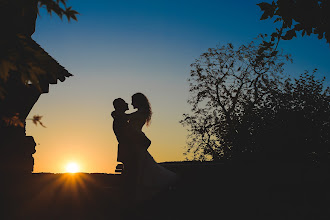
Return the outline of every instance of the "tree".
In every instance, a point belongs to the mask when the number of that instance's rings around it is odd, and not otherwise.
[[[330,143],[330,88],[324,88],[324,79],[317,80],[315,76],[316,70],[312,73],[306,72],[296,79],[284,75],[283,66],[285,62],[290,60],[289,56],[285,55],[274,50],[272,46],[265,50],[265,42],[257,45],[252,43],[247,46],[242,46],[235,50],[232,44],[223,47],[211,48],[191,65],[192,69],[189,80],[191,97],[187,102],[192,106],[190,114],[184,114],[184,119],[180,122],[189,129],[186,155],[192,155],[194,160],[211,160],[246,159],[250,158],[264,160],[272,160],[321,163],[327,161]]]
[[[297,32],[301,32],[301,36],[307,35],[316,34],[319,39],[326,39],[327,43],[330,43],[330,33],[329,29],[330,23],[330,2],[327,0],[306,0],[302,1],[298,0],[276,0],[271,3],[263,2],[257,4],[263,12],[263,15],[261,16],[261,20],[270,19],[274,18],[274,23],[280,23],[281,28],[276,28],[276,31],[272,35],[273,39],[272,40],[276,39],[291,40],[292,38],[297,36]]]
[[[208,52],[204,53],[191,65],[192,68],[189,80],[190,86],[189,92],[192,96],[188,102],[192,107],[192,114],[184,114],[184,119],[179,122],[188,127],[189,134],[188,141],[187,153],[193,153],[195,159],[203,160],[210,159],[214,160],[229,159],[235,154],[247,150],[247,145],[244,147],[238,147],[238,137],[245,135],[237,130],[241,126],[243,117],[247,115],[250,109],[263,107],[271,91],[279,88],[284,62],[290,60],[289,56],[285,55],[273,49],[274,44],[265,42],[265,37],[261,35],[260,38],[262,42],[258,44],[252,42],[248,45],[243,45],[236,49],[230,44],[220,47],[208,49]],[[249,132],[248,128],[244,131]]]

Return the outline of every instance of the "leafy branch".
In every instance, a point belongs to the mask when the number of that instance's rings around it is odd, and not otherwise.
[[[276,31],[272,33],[272,42],[276,38],[286,40],[290,40],[295,37],[297,37],[297,32],[301,32],[301,36],[314,34],[317,35],[318,39],[326,39],[327,43],[330,43],[330,34],[329,30],[330,18],[330,5],[327,0],[317,0],[319,1],[311,0],[298,1],[294,0],[276,0],[271,3],[263,2],[257,4],[260,8],[263,13],[260,20],[273,19],[274,17],[274,23],[281,23],[281,29],[276,28]]]
[[[22,121],[19,116],[19,114],[15,114],[14,116],[10,117],[3,117],[2,119],[8,127],[9,126],[20,127],[24,127],[24,123]],[[25,120],[30,120],[37,126],[39,123],[42,127],[46,128],[46,127],[41,121],[41,120],[43,116],[35,115],[34,114],[33,118],[28,118]]]
[[[69,22],[71,18],[72,19],[77,21],[77,19],[76,15],[80,15],[79,14],[77,11],[73,10],[71,6],[69,7],[67,7],[67,0],[38,0],[38,15],[39,13],[39,9],[43,7],[45,7],[48,13],[51,15],[54,13],[62,19],[64,15],[65,16],[66,16]]]
[[[32,119],[29,119],[29,118],[25,120],[32,120],[32,121],[37,127],[38,123],[43,127],[46,128],[46,126],[44,126],[44,125],[41,121],[41,120],[43,116],[35,115],[34,115]]]

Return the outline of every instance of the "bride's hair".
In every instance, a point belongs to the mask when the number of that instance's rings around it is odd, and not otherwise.
[[[151,122],[152,111],[151,106],[149,101],[145,95],[141,93],[135,93],[132,97],[132,101],[134,98],[136,105],[136,107],[146,113],[146,125],[149,126]]]

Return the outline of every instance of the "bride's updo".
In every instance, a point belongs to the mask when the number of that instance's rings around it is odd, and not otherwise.
[[[146,114],[146,125],[149,126],[151,122],[151,118],[152,114],[151,106],[149,101],[145,95],[141,93],[135,93],[132,97],[132,102],[134,102],[136,107],[141,111]]]

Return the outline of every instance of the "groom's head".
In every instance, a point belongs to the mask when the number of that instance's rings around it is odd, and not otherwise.
[[[113,105],[116,111],[123,111],[123,112],[127,110],[128,110],[128,105],[122,98],[118,98],[113,101]]]

